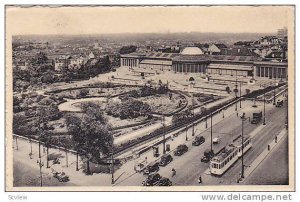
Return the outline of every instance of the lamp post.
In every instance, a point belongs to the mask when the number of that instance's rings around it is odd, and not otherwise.
[[[240,84],[240,108],[242,108],[241,101],[241,81]]]
[[[187,137],[188,128],[186,124],[186,141],[188,141],[188,135]]]
[[[264,112],[263,125],[266,125],[266,122],[265,115],[266,117],[265,112],[265,104],[266,100],[265,99],[265,91],[264,93]]]
[[[242,125],[242,131],[241,135],[242,139],[242,148],[241,146],[242,150],[242,154],[241,158],[242,162],[241,177],[242,178],[244,178],[244,121],[246,120],[245,115],[245,113],[243,113],[242,117],[241,115]]]
[[[273,105],[276,105],[276,71],[275,69],[274,82],[274,88],[273,95],[274,93]]]
[[[165,117],[163,114],[162,118],[163,130],[163,154],[167,153],[166,152],[165,147],[165,142],[166,144],[165,139]]]
[[[113,146],[112,144],[112,149],[111,158],[112,162],[111,163],[111,175],[112,173],[111,180],[111,184],[114,184],[114,151]]]
[[[39,164],[40,172],[40,184],[41,188],[43,184],[42,175],[42,167],[45,165],[43,164],[45,163],[41,162],[41,158],[40,156],[38,160],[37,161],[38,166]]]
[[[76,171],[79,171],[78,159],[79,155],[77,151],[76,153]]]
[[[213,130],[212,126],[213,128],[212,121],[212,112],[211,115],[211,122],[210,120],[211,126],[211,151],[213,151],[213,145],[212,140]]]
[[[194,94],[192,94],[192,116],[193,120],[192,127],[192,135],[193,137],[195,133],[194,122]]]
[[[238,88],[237,81],[237,69],[236,71],[236,75],[235,88],[235,96],[237,99],[237,86]],[[235,107],[235,111],[237,111],[237,103],[236,101]]]

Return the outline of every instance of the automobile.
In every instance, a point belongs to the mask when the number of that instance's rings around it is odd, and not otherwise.
[[[58,179],[60,183],[61,182],[68,182],[70,180],[68,175],[67,175],[63,172],[54,172],[53,175],[53,177]]]
[[[276,107],[282,107],[283,105],[283,100],[278,100],[276,104]]]
[[[205,138],[202,136],[196,136],[193,142],[192,143],[193,146],[198,146],[205,142]]]
[[[165,166],[170,163],[173,159],[173,158],[170,154],[166,154],[162,156],[160,161],[159,164],[161,166]]]
[[[143,186],[153,186],[159,183],[159,182],[162,177],[157,173],[153,174],[152,174],[147,177],[142,183]]]
[[[157,172],[159,169],[159,163],[157,162],[153,162],[151,163],[147,166],[146,167],[143,172],[144,174],[149,175],[149,174]]]
[[[220,140],[220,139],[221,138],[217,137],[212,140],[213,144],[219,144]]]
[[[174,152],[175,157],[176,156],[180,156],[186,152],[188,151],[188,147],[184,144],[182,144],[178,146]]]
[[[209,149],[206,149],[204,153],[204,156],[201,158],[201,162],[208,163],[214,156],[214,152]]]
[[[163,177],[163,178],[160,179],[158,185],[161,186],[172,186],[172,181],[168,178]]]

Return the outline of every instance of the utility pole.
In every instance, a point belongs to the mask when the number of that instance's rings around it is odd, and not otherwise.
[[[112,144],[112,148],[111,161],[112,159],[111,166],[111,175],[112,173],[111,180],[111,184],[114,184],[114,151],[113,146]]]
[[[212,121],[212,112],[211,115],[211,123],[210,121],[211,125],[211,151],[213,151],[213,145],[212,140],[213,130],[212,126],[213,128]]]
[[[194,94],[192,94],[192,114],[193,118],[192,129],[192,135],[193,137],[195,133],[194,124]]]
[[[77,151],[76,153],[76,171],[79,171],[78,158],[79,155]]]
[[[265,104],[266,100],[265,99],[265,91],[264,93],[264,112],[263,125],[266,125],[266,122],[265,115],[266,117],[265,112]]]
[[[240,84],[240,108],[242,108],[241,101],[242,103],[241,96],[241,81]]]
[[[276,71],[275,69],[274,82],[274,89],[273,93],[274,93],[273,105],[276,105]]]
[[[188,137],[187,134],[188,130],[188,126],[186,124],[186,141],[188,141]]]
[[[45,165],[43,164],[45,163],[41,162],[41,158],[40,155],[38,160],[37,161],[38,166],[39,164],[40,172],[40,186],[42,187],[43,186],[42,173],[42,167]]]
[[[235,89],[235,96],[237,99],[237,87],[238,89],[237,80],[237,69],[236,72],[236,76]],[[237,111],[237,103],[236,101],[235,107],[235,111]]]
[[[163,130],[163,154],[167,153],[166,152],[165,143],[166,145],[165,132],[165,117],[163,114],[162,118]]]
[[[243,135],[244,131],[243,133],[244,127],[244,123],[245,117],[243,114],[242,119],[242,159],[241,157],[242,163],[241,178],[244,178],[244,133]]]

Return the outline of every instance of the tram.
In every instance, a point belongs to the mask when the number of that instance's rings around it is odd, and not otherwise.
[[[242,155],[242,140],[241,136],[239,136],[233,140],[233,143],[227,146],[216,155],[216,156],[211,159],[210,163],[210,167],[209,167],[211,174],[216,175],[222,175],[239,159]],[[243,153],[245,154],[252,146],[252,144],[251,137],[247,136],[244,136],[243,147]]]

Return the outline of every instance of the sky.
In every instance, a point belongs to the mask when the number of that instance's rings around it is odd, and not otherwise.
[[[68,7],[60,8],[38,7],[24,8],[6,7],[6,27],[7,31],[14,35],[31,34],[97,34],[120,33],[153,33],[196,32],[238,33],[275,33],[278,29],[288,25],[288,22],[294,22],[288,13],[293,13],[293,7],[281,6],[262,6],[258,7],[250,6],[188,6],[154,7],[148,6],[146,7]]]

